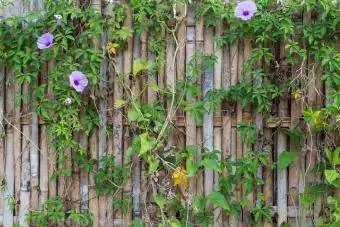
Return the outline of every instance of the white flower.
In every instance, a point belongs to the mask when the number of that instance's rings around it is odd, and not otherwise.
[[[59,14],[55,14],[54,17],[56,20],[61,20],[62,18],[63,17]]]
[[[70,98],[66,98],[64,102],[67,106],[68,105],[72,104],[72,99]]]

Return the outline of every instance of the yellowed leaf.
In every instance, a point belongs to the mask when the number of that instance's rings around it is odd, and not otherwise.
[[[109,42],[107,45],[107,50],[110,55],[115,55],[117,50],[117,48],[119,45],[115,43]]]
[[[300,89],[298,89],[293,92],[292,93],[293,98],[296,99],[296,100],[301,98],[302,97],[302,93]]]
[[[172,175],[173,182],[173,186],[182,185],[185,187],[183,188],[187,188],[188,184],[187,171],[183,168],[181,167],[177,167],[174,171]]]

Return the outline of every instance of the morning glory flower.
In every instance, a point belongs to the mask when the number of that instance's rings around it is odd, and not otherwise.
[[[250,0],[246,0],[239,3],[237,5],[234,12],[235,16],[236,17],[246,21],[250,19],[251,19],[252,16],[257,12],[257,8],[255,3],[254,2]]]
[[[72,104],[72,99],[68,97],[68,99],[67,97],[64,102],[67,106],[68,105]]]
[[[50,33],[46,33],[44,34],[38,38],[37,45],[39,49],[43,49],[50,48],[53,44],[54,36]]]
[[[73,71],[69,76],[70,85],[78,92],[82,92],[88,84],[88,80],[86,76],[82,72],[78,71]]]

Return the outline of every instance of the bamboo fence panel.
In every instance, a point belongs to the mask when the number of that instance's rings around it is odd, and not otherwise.
[[[95,184],[93,176],[81,171],[69,160],[64,163],[67,167],[72,167],[73,177],[58,177],[56,183],[49,178],[56,169],[56,157],[52,142],[47,136],[47,128],[38,117],[32,106],[32,99],[15,105],[16,96],[30,93],[36,84],[31,87],[26,84],[20,85],[11,81],[13,74],[8,68],[0,66],[0,120],[2,124],[0,128],[0,186],[5,189],[0,192],[0,226],[12,226],[16,223],[26,226],[31,226],[23,220],[29,210],[39,208],[44,201],[57,195],[68,201],[66,208],[75,208],[93,213],[93,226],[131,226],[132,220],[139,217],[148,221],[150,207],[154,206],[150,192],[150,184],[145,177],[147,170],[138,157],[133,157],[131,178],[115,196],[98,196],[91,186]],[[266,206],[274,206],[274,212],[278,219],[274,224],[264,220],[260,226],[269,227],[287,223],[293,226],[309,226],[321,214],[324,198],[318,197],[312,211],[304,209],[299,198],[299,193],[303,193],[306,184],[321,180],[320,176],[309,173],[318,160],[318,149],[323,139],[318,135],[308,136],[303,145],[293,143],[284,132],[284,128],[301,125],[301,110],[307,104],[318,108],[322,107],[324,98],[321,78],[322,72],[312,57],[308,56],[307,62],[301,62],[301,67],[292,69],[292,77],[298,81],[305,76],[310,82],[305,89],[300,84],[297,89],[305,90],[308,100],[281,98],[277,112],[281,122],[274,125],[250,106],[242,110],[241,103],[222,103],[221,110],[211,115],[204,115],[203,125],[197,125],[194,119],[181,108],[177,111],[176,130],[168,141],[170,146],[175,145],[180,147],[191,146],[198,146],[197,161],[201,156],[201,148],[221,150],[221,158],[235,160],[245,155],[254,148],[243,143],[236,130],[237,124],[243,122],[255,123],[257,136],[264,137],[254,145],[255,150],[265,150],[269,152],[268,163],[279,160],[281,152],[289,150],[298,152],[298,157],[287,169],[274,171],[268,165],[259,171],[258,176],[264,180],[264,186],[257,188],[248,198],[250,203],[239,217],[221,216],[219,208],[214,211],[215,226],[250,226],[250,210],[256,202],[256,194],[263,192]],[[181,5],[177,8],[178,16],[186,16],[176,33],[178,44],[173,43],[171,35],[166,34],[166,63],[153,74],[149,73],[141,78],[125,78],[124,86],[130,87],[138,99],[148,102],[163,101],[163,97],[157,97],[151,88],[139,96],[142,84],[155,83],[161,88],[174,86],[176,80],[186,79],[188,69],[187,65],[197,50],[206,54],[214,53],[218,60],[212,70],[204,69],[197,82],[202,88],[203,98],[210,89],[217,88],[228,88],[241,80],[243,63],[249,58],[252,48],[250,40],[239,40],[234,44],[228,44],[221,49],[214,46],[213,35],[220,36],[229,31],[221,24],[215,29],[204,27],[203,19],[195,20],[194,8]],[[124,98],[123,87],[118,80],[119,74],[129,74],[135,61],[140,58],[154,61],[155,57],[150,48],[151,34],[144,32],[139,36],[135,34],[127,41],[126,48],[115,55],[115,67],[104,62],[101,69],[103,98],[99,103],[101,125],[90,136],[76,134],[81,146],[90,157],[98,161],[94,171],[101,166],[100,158],[106,155],[115,155],[117,165],[127,164],[127,149],[134,135],[124,123],[125,110],[114,107],[115,101]],[[209,170],[204,170],[204,174],[189,180],[189,191],[194,195],[209,195],[218,184],[218,175]],[[120,211],[114,213],[113,200],[127,197],[132,202],[132,210],[124,217]],[[28,9],[16,2],[16,7],[6,11],[5,15],[19,14],[42,6],[30,0]],[[43,66],[38,82],[44,84],[55,63],[52,60]],[[132,27],[133,23],[131,6],[127,6],[125,26]],[[257,87],[266,82],[244,75],[246,81]],[[234,190],[238,200],[246,191],[239,184]],[[101,12],[103,3],[98,0],[92,2],[92,7]],[[284,41],[279,48],[280,59],[284,58]],[[311,23],[311,15],[304,14],[304,23]],[[106,38],[104,33],[98,48],[106,45]],[[261,62],[256,66],[268,72],[267,66]],[[110,123],[112,127],[112,135],[107,136],[106,130]],[[16,210],[12,210],[8,200],[13,200]],[[50,86],[48,86],[47,95],[53,97]],[[195,102],[194,97],[185,97],[187,101]],[[112,11],[113,4],[106,7]],[[165,102],[169,112],[170,103]],[[67,149],[68,158],[71,153]],[[306,169],[308,174],[304,176]]]

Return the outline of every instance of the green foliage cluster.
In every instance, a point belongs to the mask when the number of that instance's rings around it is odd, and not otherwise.
[[[122,190],[131,173],[131,162],[124,166],[117,164],[115,156],[103,156],[100,161],[92,159],[77,139],[76,133],[92,134],[94,129],[101,125],[97,105],[104,96],[100,88],[101,78],[101,62],[106,59],[114,67],[116,48],[123,51],[127,40],[134,33],[138,36],[148,31],[151,52],[155,57],[155,62],[139,59],[134,62],[132,74],[116,76],[124,88],[124,97],[115,102],[115,108],[121,110],[129,123],[129,129],[134,136],[125,158],[130,161],[132,156],[138,156],[148,168],[145,175],[149,180],[155,212],[153,221],[164,226],[190,226],[197,223],[207,226],[214,222],[214,210],[218,207],[228,215],[239,215],[248,205],[247,196],[256,191],[264,182],[257,174],[264,165],[275,168],[276,164],[267,162],[271,153],[254,145],[264,140],[253,123],[243,122],[237,125],[237,130],[243,142],[251,147],[243,158],[228,157],[221,161],[221,152],[193,146],[181,149],[168,144],[169,133],[174,129],[173,118],[177,109],[182,109],[200,125],[204,115],[219,111],[231,113],[237,102],[241,103],[243,108],[250,107],[267,117],[274,115],[272,108],[280,98],[289,98],[293,92],[305,98],[307,84],[311,83],[304,74],[309,60],[315,62],[314,69],[321,69],[327,89],[327,106],[321,109],[305,108],[303,112],[304,125],[291,128],[285,131],[297,145],[301,145],[306,135],[339,135],[339,116],[340,54],[336,47],[339,30],[339,10],[331,0],[286,1],[282,4],[269,0],[256,1],[258,11],[250,21],[242,21],[234,16],[235,3],[223,3],[219,0],[204,0],[199,2],[186,0],[145,0],[133,0],[126,4],[117,5],[110,16],[103,16],[88,7],[77,8],[68,0],[53,1],[46,0],[44,14],[31,13],[22,18],[15,17],[4,20],[0,27],[0,63],[7,66],[14,76],[8,82],[32,87],[35,92],[17,97],[18,105],[30,103],[49,127],[48,132],[58,155],[58,168],[52,178],[72,176],[72,170],[64,167],[68,158],[82,170],[93,175],[95,182],[93,186],[98,195],[114,195]],[[201,86],[198,81],[204,71],[212,69],[219,58],[214,54],[195,53],[186,66],[185,80],[177,80],[173,87],[161,87],[154,83],[144,83],[137,93],[124,85],[126,78],[135,81],[145,80],[145,75],[155,76],[164,67],[166,43],[170,41],[174,43],[177,51],[180,46],[177,36],[178,27],[183,21],[185,15],[178,15],[178,7],[196,7],[196,19],[204,17],[205,26],[215,27],[222,23],[226,29],[222,35],[215,38],[217,48],[226,48],[242,39],[251,42],[253,47],[250,57],[243,65],[242,79],[228,88],[211,90],[202,98]],[[321,193],[328,193],[329,215],[319,219],[320,226],[337,226],[340,221],[340,203],[338,198],[333,197],[331,191],[340,189],[340,153],[335,140],[324,146],[324,157],[314,170],[323,174],[325,181],[306,184],[306,192],[299,196],[306,209],[310,208]],[[68,219],[83,225],[91,225],[91,214],[73,210],[65,211],[62,201],[58,198],[47,200],[39,211],[33,211],[27,216],[27,220],[40,226],[60,223]],[[188,187],[188,180],[200,177],[207,168],[220,175],[217,186],[212,193],[205,197],[192,195]],[[273,220],[271,207],[266,205],[263,194],[257,193],[256,203],[249,211],[255,224],[265,219]],[[67,76],[74,70],[80,70],[88,76],[89,85],[85,93],[80,94],[70,89]],[[55,42],[52,48],[40,51],[36,47],[36,40],[45,31],[55,34]],[[286,151],[281,153],[276,166],[280,169],[286,169],[297,157],[297,151]],[[130,198],[126,197],[114,201],[114,209],[121,209],[124,214],[131,210]],[[133,29],[124,26],[125,10],[132,7],[134,23]],[[149,89],[158,95],[157,101],[148,104],[141,96]],[[112,44],[110,48],[97,46],[100,35],[108,32],[108,41]],[[246,192],[236,201],[233,189],[241,184]],[[144,226],[143,220],[133,221],[133,226]],[[312,20],[307,22],[303,20],[303,14],[311,15]],[[53,65],[47,76],[41,72],[46,71],[48,63]],[[56,23],[55,14],[62,15],[61,23]],[[284,49],[278,50],[282,39],[286,41]],[[73,99],[70,105],[65,104],[66,97]],[[168,179],[168,184],[161,184],[160,178]],[[228,103],[228,109],[223,109],[224,103]],[[298,80],[290,75],[299,74]],[[202,154],[200,160],[196,159],[197,154]],[[284,51],[284,57],[276,55]],[[258,81],[264,82],[260,87]]]

